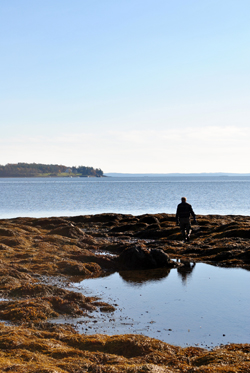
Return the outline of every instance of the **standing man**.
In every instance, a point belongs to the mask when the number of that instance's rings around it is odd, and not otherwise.
[[[176,224],[181,226],[180,227],[184,242],[185,242],[189,241],[191,233],[190,215],[192,215],[194,221],[196,224],[196,217],[191,205],[186,202],[186,197],[182,197],[181,200],[182,202],[177,206],[176,217]]]

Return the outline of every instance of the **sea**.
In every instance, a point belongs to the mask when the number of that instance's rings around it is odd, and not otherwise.
[[[0,218],[31,217],[71,216],[112,212],[117,213],[139,215],[149,213],[165,213],[174,214],[182,196],[186,197],[188,202],[191,203],[196,214],[209,215],[250,215],[250,176],[161,176],[151,177],[137,177],[69,178],[0,178]]]
[[[176,345],[184,346],[194,345],[210,349],[221,344],[234,343],[250,343],[250,294],[249,290],[250,270],[238,268],[222,268],[201,263],[192,264],[187,272],[176,269],[156,270],[153,274],[146,272],[140,274],[132,272],[111,273],[101,278],[84,280],[70,285],[69,289],[81,292],[85,295],[98,296],[104,301],[116,305],[116,311],[110,314],[97,312],[97,320],[82,318],[70,320],[80,333],[89,334],[99,333],[108,334],[118,334],[133,333],[146,335]],[[177,205],[184,195],[197,215],[250,215],[250,176],[151,176],[149,177],[58,178],[0,178],[0,218],[31,217],[71,216],[107,213],[118,213],[138,215],[149,213],[164,213],[175,214]],[[69,322],[69,319],[57,319],[52,322]]]

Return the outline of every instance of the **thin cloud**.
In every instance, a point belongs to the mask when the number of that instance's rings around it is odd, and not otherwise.
[[[104,131],[97,133],[65,133],[58,136],[20,137],[14,137],[0,140],[1,147],[0,154],[2,164],[21,162],[52,163],[57,163],[69,165],[86,165],[101,168],[105,171],[128,172],[199,172],[249,172],[248,160],[250,155],[249,145],[250,135],[250,128],[231,126],[220,127],[216,126],[204,127],[199,128],[175,129],[160,131],[155,130],[109,131]]]

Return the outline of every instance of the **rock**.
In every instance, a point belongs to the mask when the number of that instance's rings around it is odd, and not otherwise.
[[[250,249],[249,249],[245,251],[240,253],[238,256],[238,257],[246,263],[250,263]]]
[[[148,225],[144,223],[137,223],[133,224],[127,224],[113,227],[110,231],[111,233],[114,232],[122,232],[135,231],[139,231],[148,227]]]
[[[103,222],[101,223],[113,221],[114,222],[118,221],[125,217],[127,217],[127,215],[111,213],[102,213],[104,214],[100,214],[92,215],[91,217],[91,221],[94,222]],[[131,215],[130,215],[131,217],[133,216]]]
[[[64,261],[60,263],[58,263],[58,265],[62,273],[69,275],[73,275],[77,276],[80,275],[85,277],[89,277],[93,275],[94,274],[100,274],[101,272],[101,267],[96,263],[82,263],[75,261]]]
[[[204,373],[233,372],[249,372],[249,360],[250,344],[233,344],[217,347],[210,351],[204,348],[190,346],[183,348],[166,343],[159,340],[141,335],[128,334],[124,335],[102,335],[98,334],[90,335],[77,333],[70,325],[54,324],[46,322],[31,321],[20,327],[0,323],[0,346],[1,350],[0,371],[5,372],[54,373],[58,372],[76,372],[129,373],[149,372],[153,373],[188,372]],[[42,315],[48,316],[54,311],[48,302],[48,308],[44,307]],[[33,304],[32,309],[36,310]],[[72,311],[69,307],[68,312]]]
[[[52,235],[59,235],[71,238],[81,238],[85,235],[83,231],[80,228],[72,226],[62,226],[64,227],[59,227],[50,231],[49,234]]]
[[[151,249],[150,254],[150,255],[156,263],[156,267],[158,268],[163,267],[175,267],[175,262],[170,259],[169,255],[165,253],[162,249]]]
[[[29,223],[36,227],[40,227],[44,229],[51,229],[64,225],[68,225],[67,219],[66,221],[65,219],[58,217],[53,217],[49,218],[46,218],[34,219]]]
[[[136,236],[137,237],[143,239],[158,239],[165,238],[174,239],[174,240],[179,238],[181,234],[180,235],[179,229],[174,228],[170,229],[159,229],[159,227],[154,225],[149,225],[147,229],[143,230],[140,231],[135,234]]]
[[[120,254],[118,261],[127,269],[150,269],[164,267],[174,267],[175,263],[170,258],[163,250],[159,249],[153,249],[149,250],[145,247],[141,245],[137,245],[126,249]]]
[[[10,229],[4,228],[0,228],[0,236],[14,237],[16,235],[14,231]]]
[[[144,215],[140,218],[140,222],[142,223],[153,224],[159,225],[160,224],[158,218],[153,215]]]

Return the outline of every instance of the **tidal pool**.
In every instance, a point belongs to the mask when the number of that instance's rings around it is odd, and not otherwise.
[[[116,311],[111,313],[94,313],[95,318],[88,320],[79,318],[75,320],[78,332],[88,334],[126,334],[130,333],[141,334],[161,340],[174,345],[184,346],[193,345],[209,348],[222,344],[235,343],[250,343],[250,271],[238,268],[221,268],[203,264],[190,265],[185,268],[168,270],[163,269],[144,271],[126,271],[95,279],[88,279],[73,285],[85,295],[99,296],[101,300],[116,306]]]

